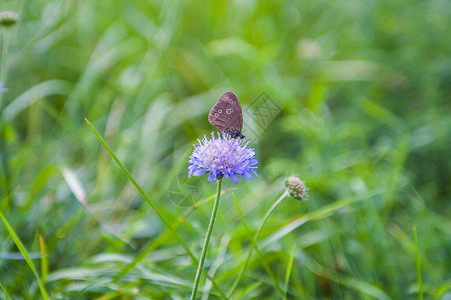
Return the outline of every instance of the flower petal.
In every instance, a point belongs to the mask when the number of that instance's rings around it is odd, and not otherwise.
[[[206,171],[205,169],[199,169],[193,173],[193,176],[199,176],[203,175]]]
[[[232,180],[235,185],[238,184],[238,179],[236,175],[235,174],[231,174],[230,176]]]
[[[211,172],[208,178],[208,182],[210,182],[216,179],[216,175],[212,173]]]
[[[205,173],[210,173],[208,177],[208,181],[216,180],[219,178],[232,179],[235,185],[239,182],[238,177],[239,174],[244,182],[246,178],[253,181],[253,173],[258,176],[255,171],[257,167],[253,167],[259,162],[255,158],[255,152],[253,148],[248,148],[248,142],[239,139],[235,139],[226,134],[217,132],[213,132],[209,137],[205,136],[195,144],[193,152],[189,157],[190,166],[188,168],[189,172],[188,177],[193,176],[200,176]]]
[[[246,172],[245,171],[244,176],[251,181],[255,180],[254,179],[250,173]]]

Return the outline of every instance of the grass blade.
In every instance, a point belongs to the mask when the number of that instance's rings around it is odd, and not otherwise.
[[[423,288],[422,279],[421,268],[419,251],[418,244],[417,234],[416,227],[413,228],[415,242],[416,258],[416,263],[418,279],[419,290],[418,291],[418,298],[419,300],[423,300]]]
[[[138,191],[144,199],[154,211],[169,231],[173,234],[189,256],[192,260],[194,265],[198,265],[199,262],[183,240],[181,238],[174,228],[164,215],[160,212],[156,206],[145,193],[138,183],[134,179],[129,172],[114,153],[106,142],[91,123],[85,118],[87,124],[94,134],[110,155],[119,167],[124,174],[130,181]],[[226,299],[227,298],[223,291],[219,287],[213,279],[209,275],[207,271],[202,267],[203,274],[209,279],[222,298]]]
[[[6,300],[11,299],[12,299],[12,298],[7,291],[6,287],[0,282],[0,288],[2,289]]]
[[[377,299],[386,300],[393,299],[378,287],[363,280],[356,278],[339,274],[332,270],[328,269],[321,265],[315,260],[302,251],[298,250],[295,255],[300,259],[301,263],[313,273],[319,276],[335,282],[343,286],[345,286],[356,291],[373,297]]]
[[[285,282],[284,286],[285,288],[285,292],[284,299],[287,299],[288,287],[289,282],[294,259],[296,248],[297,247],[293,247],[293,249],[290,255],[286,271],[285,278]]]
[[[22,243],[17,235],[6,219],[0,211],[0,217],[6,228],[9,234],[13,240],[15,244],[23,256],[32,271],[35,276],[39,286],[42,296],[43,300],[47,300],[48,298],[45,288],[35,267],[25,247]]]
[[[41,271],[42,281],[45,283],[48,272],[49,266],[48,261],[47,246],[44,235],[41,233],[39,233],[39,237],[41,256]]]
[[[155,250],[162,245],[165,240],[170,236],[171,232],[166,230],[164,233],[144,247],[142,251],[134,258],[132,262],[125,267],[114,279],[116,281],[123,277],[135,267],[139,263],[144,260],[147,256],[149,254]],[[201,201],[196,203],[185,211],[177,220],[173,225],[175,229],[179,227],[186,219],[188,216],[198,208],[214,199],[217,196],[214,194]],[[221,197],[226,193],[232,189],[226,189],[221,192]]]

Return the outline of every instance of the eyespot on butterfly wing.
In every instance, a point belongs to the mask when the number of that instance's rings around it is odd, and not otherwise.
[[[237,96],[231,91],[227,91],[219,98],[217,102],[210,111],[208,118],[209,122],[219,130],[228,134],[234,138],[245,138],[241,133],[243,122],[242,111],[240,103]]]

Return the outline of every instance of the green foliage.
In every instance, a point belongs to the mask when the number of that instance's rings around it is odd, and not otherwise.
[[[251,109],[255,99],[264,91],[283,111],[258,137],[256,147],[259,178],[234,185],[225,179],[218,213],[197,294],[215,299],[233,290],[231,298],[344,299],[373,299],[438,298],[451,296],[450,190],[451,168],[449,153],[451,142],[451,41],[449,37],[451,5],[447,0],[425,1],[386,0],[368,1],[151,1],[79,1],[9,0],[0,2],[0,10],[18,12],[18,23],[1,29],[1,80],[7,91],[0,95],[0,211],[4,222],[0,223],[0,298],[37,299],[47,292],[49,299],[148,299],[189,298],[214,199],[216,184],[207,182],[206,176],[186,182],[188,159],[195,141],[214,130],[207,120],[208,111],[223,91],[234,90],[244,107],[245,130],[262,124]],[[301,202],[288,197],[272,208],[284,190],[284,179],[296,173],[309,187],[309,200]],[[173,194],[189,194],[188,184],[199,188],[200,196],[174,201]],[[98,136],[84,123],[87,118],[97,130]],[[207,271],[216,286],[206,279]]]

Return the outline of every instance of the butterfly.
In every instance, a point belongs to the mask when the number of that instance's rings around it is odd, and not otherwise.
[[[219,130],[229,135],[233,138],[237,138],[241,139],[245,137],[241,133],[243,122],[242,111],[240,103],[237,96],[231,91],[227,91],[219,98],[217,102],[210,111],[208,118],[209,122]]]

